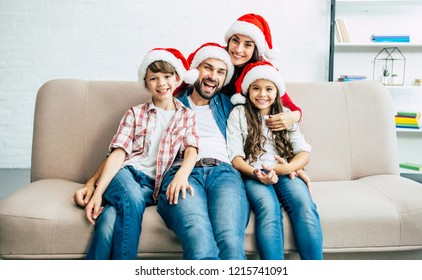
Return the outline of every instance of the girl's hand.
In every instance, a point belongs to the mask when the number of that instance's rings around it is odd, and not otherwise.
[[[102,197],[101,196],[97,196],[94,194],[85,208],[86,216],[87,219],[91,224],[95,225],[95,221],[99,216],[101,213],[103,209],[103,206],[101,205],[102,201]]]
[[[182,199],[186,198],[186,190],[190,190],[189,191],[192,196],[194,195],[194,191],[193,187],[189,185],[187,178],[180,178],[176,175],[173,179],[171,183],[168,185],[166,193],[166,197],[170,204],[170,205],[179,203],[178,202],[180,191],[182,194]]]
[[[293,178],[298,177],[302,179],[306,184],[310,193],[312,193],[312,183],[310,178],[309,175],[306,174],[303,169],[299,169],[289,174],[289,178],[291,179],[295,179]]]
[[[273,170],[268,171],[268,175],[267,173],[263,171],[255,168],[253,172],[257,180],[266,185],[270,185],[274,184],[278,182],[278,177],[275,171]]]
[[[275,170],[276,174],[279,175],[284,175],[288,174],[292,172],[290,169],[291,169],[290,165],[285,159],[280,157],[280,156],[275,155],[274,158],[279,162],[269,167],[263,165],[263,168],[267,171],[271,170]]]

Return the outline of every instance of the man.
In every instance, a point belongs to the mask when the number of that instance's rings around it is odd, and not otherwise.
[[[244,238],[250,210],[246,195],[244,184],[239,172],[234,169],[229,160],[226,145],[226,130],[227,120],[233,106],[229,98],[220,92],[221,87],[229,82],[235,69],[225,48],[215,43],[207,43],[198,48],[188,59],[191,70],[197,68],[199,75],[193,86],[188,88],[183,92],[179,92],[179,100],[186,106],[194,110],[196,114],[197,126],[197,133],[199,137],[198,154],[198,160],[188,179],[189,193],[169,184],[180,167],[181,159],[177,158],[164,176],[158,202],[157,210],[169,228],[173,231],[182,243],[184,259],[246,259],[244,251]],[[93,185],[101,172],[101,166],[84,187],[75,192],[74,199],[78,205],[85,206],[90,199],[93,189]],[[116,211],[108,211],[103,218],[112,223]],[[182,199],[179,199],[179,193],[182,193]]]
[[[228,97],[219,92],[222,86],[229,82],[233,73],[233,68],[229,55],[223,47],[214,43],[208,43],[203,45],[188,57],[191,69],[196,68],[199,72],[199,76],[193,87],[189,87],[179,98],[184,105],[194,110],[197,118],[197,130],[199,141],[198,161],[189,177],[188,182],[193,189],[193,193],[183,195],[183,199],[177,199],[179,190],[167,187],[173,178],[179,167],[179,160],[176,161],[163,178],[161,193],[159,197],[157,210],[169,228],[173,231],[182,243],[184,259],[245,259],[244,248],[245,229],[249,218],[249,206],[242,178],[230,163],[226,146],[226,132],[227,120],[233,106]]]

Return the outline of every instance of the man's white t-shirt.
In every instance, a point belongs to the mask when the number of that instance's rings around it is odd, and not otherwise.
[[[194,104],[190,97],[188,97],[189,103],[191,108],[195,111],[197,123],[197,133],[199,137],[199,148],[198,159],[205,158],[213,158],[229,163],[227,148],[226,143],[224,136],[221,132],[215,120],[211,109],[209,105],[199,106]]]

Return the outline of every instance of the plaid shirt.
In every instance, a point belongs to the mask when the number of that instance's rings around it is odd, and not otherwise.
[[[109,148],[110,152],[116,148],[121,148],[125,150],[127,154],[123,166],[130,165],[134,165],[145,157],[148,153],[151,135],[155,130],[157,119],[157,113],[156,108],[150,100],[149,102],[135,106],[129,109],[121,120],[118,130],[111,142]],[[185,107],[179,100],[173,98],[176,107],[176,111],[168,126],[163,133],[160,141],[157,159],[157,165],[155,181],[155,187],[153,195],[154,199],[157,200],[162,179],[165,173],[171,166],[176,156],[182,157],[184,151],[189,145],[198,149],[198,137],[196,131],[196,120],[194,111]]]

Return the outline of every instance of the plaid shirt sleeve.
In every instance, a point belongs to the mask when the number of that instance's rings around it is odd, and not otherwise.
[[[114,148],[121,148],[125,150],[128,155],[132,153],[134,136],[135,128],[136,127],[135,114],[131,107],[125,114],[121,121],[117,132],[114,136],[110,144],[109,149],[110,153]]]

